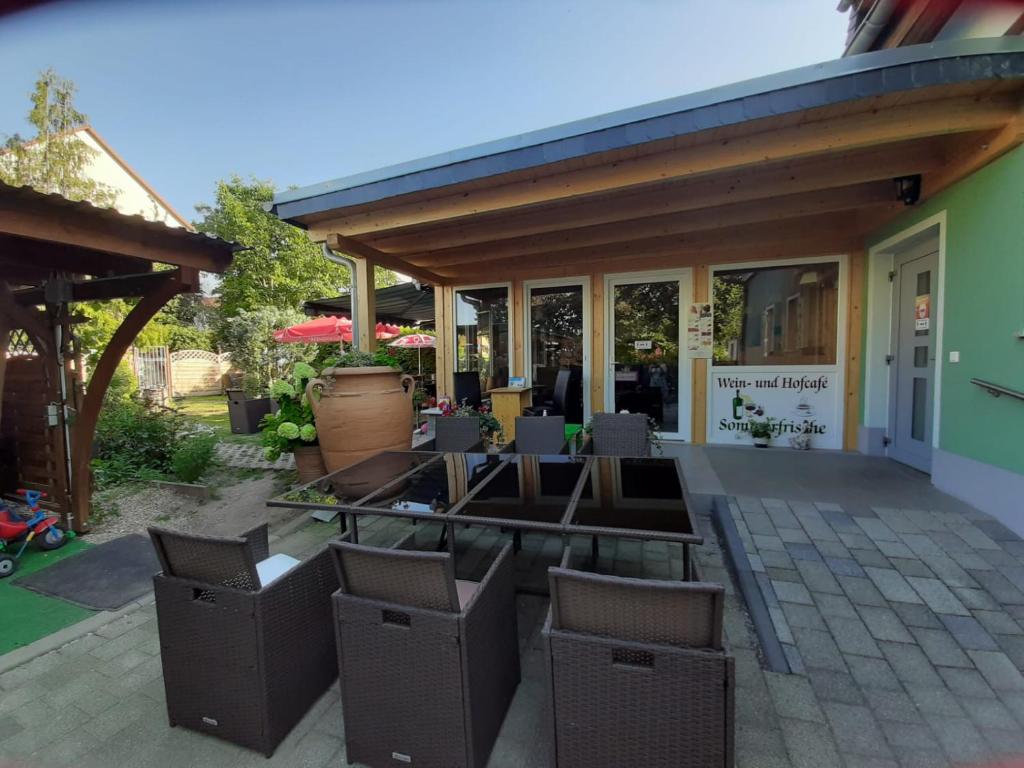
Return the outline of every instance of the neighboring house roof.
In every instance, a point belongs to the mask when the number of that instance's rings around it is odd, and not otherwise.
[[[945,40],[1019,35],[1024,33],[1024,8],[1018,0],[841,0],[837,10],[849,14],[849,26],[844,55],[849,56],[864,52]]]
[[[131,166],[124,160],[92,125],[81,126],[77,131],[87,133],[140,187],[176,221],[182,226],[191,230],[193,225],[185,218]]]
[[[532,168],[612,150],[623,150],[663,139],[670,139],[710,129],[895,93],[935,86],[966,84],[987,79],[1024,79],[1024,38],[1009,38],[960,40],[874,52],[818,64],[556,126],[355,175],[278,193],[270,209],[279,217],[301,226],[309,226],[318,215],[344,208]]]
[[[375,293],[375,313],[378,320],[403,324],[418,324],[435,318],[434,296],[432,287],[409,282],[377,289]],[[304,307],[307,314],[326,315],[351,314],[351,295],[345,294],[337,297],[317,299],[305,302]]]
[[[172,218],[176,225],[192,230],[192,225],[131,166],[116,151],[92,125],[85,125],[58,135],[63,136],[81,134],[84,138],[79,139],[92,149],[107,156],[113,164],[135,184],[141,192],[163,211],[167,217]],[[109,179],[98,178],[93,174],[93,180],[110,186],[121,195],[128,191],[121,185]],[[139,210],[123,210],[124,202],[119,199],[115,208],[125,215],[143,215]],[[24,146],[29,147],[39,144],[38,139],[25,142]],[[94,160],[90,165],[94,172],[96,164]],[[0,149],[0,155],[10,150]],[[152,220],[151,216],[144,217]]]

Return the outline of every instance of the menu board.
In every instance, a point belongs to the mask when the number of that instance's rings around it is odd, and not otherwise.
[[[840,374],[834,371],[802,370],[789,367],[771,370],[758,367],[754,369],[735,368],[721,374],[716,370],[711,377],[709,399],[711,410],[709,442],[729,444],[750,444],[749,421],[771,419],[774,424],[771,445],[790,447],[789,437],[804,433],[810,434],[812,448],[842,449],[841,399]]]
[[[713,352],[713,323],[712,304],[698,302],[690,304],[687,321],[687,354],[692,359],[711,359]]]

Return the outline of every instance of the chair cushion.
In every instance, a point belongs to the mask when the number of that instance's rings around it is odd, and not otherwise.
[[[466,580],[456,579],[455,583],[459,601],[460,609],[464,611],[468,606],[479,587],[479,583]]]
[[[266,587],[282,576],[301,562],[295,558],[284,554],[275,554],[268,558],[256,563],[256,568],[260,581],[262,587]]]

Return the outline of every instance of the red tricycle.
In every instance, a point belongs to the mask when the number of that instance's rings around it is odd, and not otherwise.
[[[45,492],[20,489],[17,492],[23,496],[29,509],[29,515],[18,514],[0,498],[0,579],[9,576],[16,570],[17,561],[34,538],[42,550],[53,550],[62,546],[68,540],[64,531],[57,526],[58,518],[46,514],[39,506],[39,500],[46,496]],[[15,554],[7,554],[5,550],[20,542],[21,546]]]

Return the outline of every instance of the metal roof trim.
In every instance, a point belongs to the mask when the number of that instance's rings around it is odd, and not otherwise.
[[[499,174],[721,126],[903,90],[982,79],[1024,78],[1024,37],[1002,37],[935,42],[851,56],[558,125],[279,193],[268,208],[282,219],[290,219]],[[987,56],[987,66],[975,60]]]

